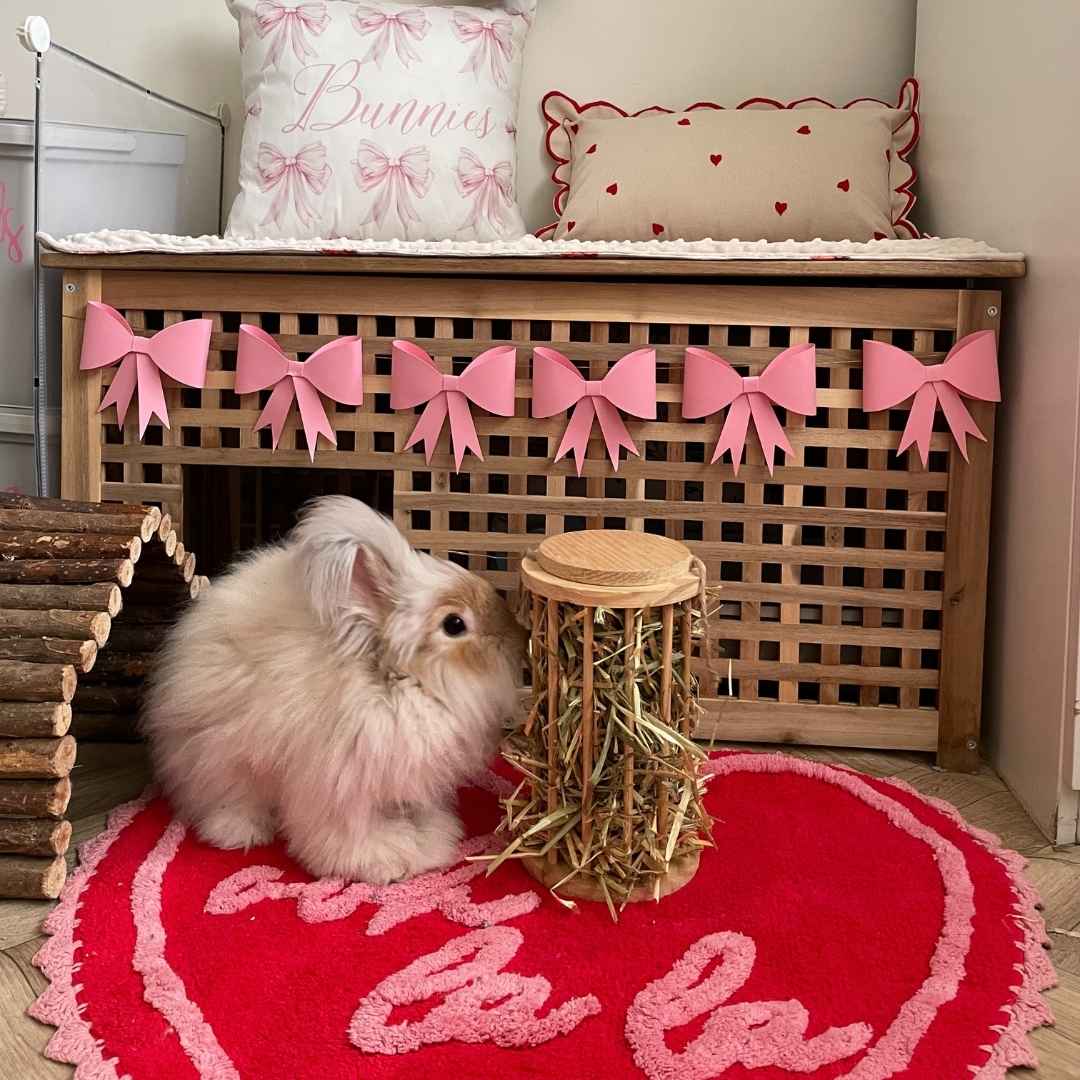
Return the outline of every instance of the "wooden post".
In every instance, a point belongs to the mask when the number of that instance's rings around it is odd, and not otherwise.
[[[667,727],[672,727],[673,642],[674,620],[674,605],[667,604],[662,607],[661,673],[661,719]],[[669,805],[667,779],[658,773],[655,781],[657,790],[657,832],[661,842],[665,840],[667,832]]]
[[[938,752],[938,764],[945,769],[968,772],[978,771],[979,761],[987,577],[988,571],[995,408],[992,404],[969,399],[966,406],[987,440],[967,439],[968,462],[954,448],[950,451],[947,504],[943,610],[942,614]],[[1001,296],[998,291],[959,291],[957,339],[978,330],[989,329],[999,332]]]
[[[585,607],[583,637],[582,676],[581,755],[582,781],[581,834],[583,847],[587,849],[591,842],[592,830],[592,786],[591,775],[593,767],[594,705],[593,687],[594,665],[594,625],[595,607]]]
[[[102,370],[81,371],[79,365],[87,302],[101,299],[101,272],[68,270],[64,273],[62,352],[61,494],[65,498],[98,502],[101,498],[101,444],[102,420],[98,410],[101,398]]]
[[[0,738],[26,738],[59,737],[65,735],[70,727],[72,711],[69,704],[57,702],[10,702],[0,702]]]
[[[681,671],[684,688],[684,698],[689,699],[692,674],[692,653],[693,647],[692,624],[692,600],[682,602],[680,621],[680,647],[682,654]],[[683,735],[689,738],[691,734],[691,709],[684,707],[679,717],[680,729]]]
[[[72,827],[70,821],[41,819],[34,820],[0,819],[0,853],[39,856],[63,855],[71,839]]]
[[[628,697],[632,699],[633,688],[637,677],[636,634],[636,610],[627,608],[623,610],[624,640],[626,649],[625,662],[625,680]],[[624,763],[624,834],[629,851],[632,842],[633,799],[634,791],[635,756],[632,742],[627,742]],[[632,735],[635,730],[635,721],[632,715],[627,717],[627,727]]]
[[[557,808],[556,761],[556,728],[558,717],[558,680],[559,670],[558,661],[559,605],[556,600],[548,599],[546,603],[547,609],[546,657],[547,665],[547,721],[545,731],[547,747],[548,778],[547,795],[547,809],[550,814]],[[553,865],[557,854],[553,850],[548,853],[548,862]]]
[[[0,816],[37,818],[41,817],[60,818],[66,810],[71,796],[71,784],[68,776],[55,781],[31,780],[0,780]]]
[[[54,899],[59,896],[66,878],[66,863],[64,857],[40,858],[17,855],[0,855],[0,896],[19,897],[33,899]]]

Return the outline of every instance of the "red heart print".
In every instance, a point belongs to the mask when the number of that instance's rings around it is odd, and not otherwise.
[[[618,191],[618,186],[617,182],[611,184],[605,189],[608,194],[612,195],[616,195]]]
[[[665,229],[664,225],[653,222],[652,227],[653,235],[658,236],[663,233]]]
[[[574,228],[576,224],[576,220],[571,220],[566,223],[566,231],[568,235]]]
[[[692,121],[688,118],[685,117],[678,120],[677,122],[679,126],[690,126],[691,122]]]
[[[785,202],[778,201],[774,203],[774,208],[776,213],[781,216],[785,213],[788,208],[788,203]]]
[[[575,123],[570,124],[570,129],[572,133],[576,135],[579,130],[579,124],[575,122]]]
[[[585,152],[590,155],[595,153],[597,149],[597,144],[593,143]]]
[[[718,166],[722,159],[722,154],[717,153],[715,154],[710,154],[709,158],[713,166]]]
[[[873,240],[881,240],[886,239],[886,235],[879,231],[874,231],[873,236]]]
[[[839,181],[836,186],[840,191],[848,192],[850,188],[850,180],[846,178]]]
[[[796,129],[796,133],[803,135],[807,135],[811,134],[811,130],[810,126],[805,124]]]

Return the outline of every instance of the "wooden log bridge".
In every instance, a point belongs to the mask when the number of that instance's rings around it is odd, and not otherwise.
[[[142,680],[149,661],[180,609],[210,583],[195,573],[195,557],[178,538],[169,516],[155,507],[114,503],[87,503],[0,493],[0,897],[55,899],[65,882],[71,826],[65,819],[78,740],[135,740]]]

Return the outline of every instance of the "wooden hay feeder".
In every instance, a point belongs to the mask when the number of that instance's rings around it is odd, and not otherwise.
[[[684,544],[660,536],[620,530],[589,530],[548,537],[522,561],[521,578],[531,630],[532,707],[523,730],[512,738],[507,756],[529,778],[505,803],[513,839],[503,856],[523,857],[530,872],[559,896],[605,901],[614,915],[627,902],[658,898],[685,885],[696,871],[701,848],[708,845],[709,819],[702,805],[698,765],[704,754],[689,738],[698,711],[696,683],[691,673],[693,643],[703,589],[701,570]]]
[[[169,516],[154,507],[76,502],[0,494],[0,897],[55,898],[64,884],[71,825],[64,817],[71,794],[70,774],[76,758],[76,739],[134,740],[139,693],[149,658],[180,606],[208,584],[195,575],[195,559],[178,539]]]

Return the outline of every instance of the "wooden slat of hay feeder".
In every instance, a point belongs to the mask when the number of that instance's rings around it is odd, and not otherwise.
[[[135,739],[140,685],[146,666],[177,609],[209,583],[195,574],[195,558],[177,539],[170,516],[156,508],[125,504],[100,504],[0,494],[0,897],[51,898],[58,895],[66,876],[65,855],[72,829],[64,818],[71,792],[70,773],[76,759],[76,739]]]
[[[591,530],[549,537],[522,562],[522,584],[529,598],[534,703],[523,731],[512,739],[508,755],[528,779],[505,804],[513,834],[495,864],[507,857],[524,858],[526,868],[559,896],[605,901],[613,913],[629,901],[661,898],[692,878],[709,827],[696,766],[703,753],[688,738],[696,706],[690,664],[694,607],[702,601],[702,573],[683,544],[662,537],[622,530]]]

